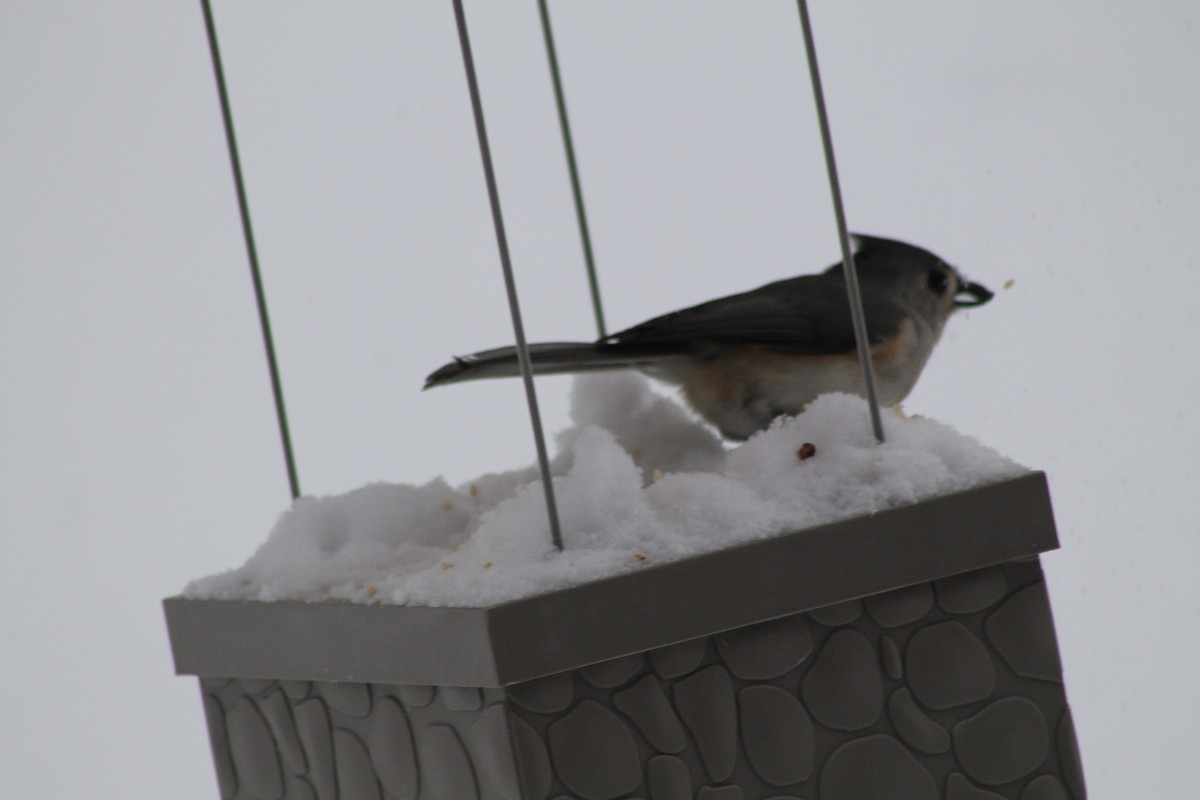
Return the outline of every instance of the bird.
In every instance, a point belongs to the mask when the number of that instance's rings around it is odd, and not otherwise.
[[[797,276],[669,313],[591,342],[553,342],[530,344],[528,349],[533,373],[538,375],[632,368],[678,388],[691,407],[729,440],[741,441],[768,427],[777,416],[797,416],[819,395],[832,392],[867,394],[859,362],[843,267],[840,260],[821,273]],[[901,402],[914,387],[949,318],[957,309],[985,305],[994,295],[985,286],[968,280],[942,258],[918,246],[879,236],[852,234],[854,256],[879,404],[890,407]],[[507,346],[458,357],[427,376],[424,389],[476,379],[518,376],[520,371],[516,347]]]

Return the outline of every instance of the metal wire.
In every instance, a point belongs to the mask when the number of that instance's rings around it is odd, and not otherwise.
[[[524,331],[502,215],[498,190],[485,124],[481,99],[470,43],[462,0],[454,0],[453,4],[484,172],[515,336],[521,374],[524,384],[542,479],[552,540],[556,548],[561,551],[563,544],[544,435],[532,375],[532,367]]]
[[[606,326],[581,186],[561,79],[560,72],[548,8],[548,0],[538,0],[543,33],[554,90],[560,126],[571,182],[575,209],[585,261],[598,337],[603,338],[607,336]]]
[[[256,249],[244,180],[239,157],[231,110],[214,19],[209,0],[201,0],[208,41],[219,97],[229,157],[235,185],[243,233],[256,299],[261,331],[269,368],[279,432],[283,449],[291,496],[293,500],[300,496],[300,487],[288,423],[281,380],[272,335],[263,282]]]
[[[798,4],[814,98],[822,139],[833,204],[843,259],[843,266],[860,365],[863,375],[875,438],[880,444],[885,441],[877,396],[861,294],[851,248],[834,154],[831,134],[820,77],[814,40],[806,0],[798,0]]]

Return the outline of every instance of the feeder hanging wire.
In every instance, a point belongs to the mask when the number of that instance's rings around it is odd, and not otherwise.
[[[527,399],[544,491],[551,535],[555,547],[561,551],[563,544],[548,457],[532,375],[532,366],[523,327],[513,272],[501,210],[498,189],[485,124],[482,105],[462,0],[453,0],[454,9],[477,135],[483,166],[514,332],[520,369]]]
[[[294,501],[300,496],[300,487],[288,423],[281,380],[273,340],[264,287],[258,260],[243,173],[241,167],[231,110],[214,19],[209,0],[201,0],[207,36],[218,92],[230,162],[235,184],[243,234],[255,292],[258,313],[273,391],[276,415],[283,449],[291,496]]]
[[[538,0],[542,28],[553,85],[560,127],[571,183],[575,210],[585,262],[598,337],[602,339],[608,336],[595,264],[570,125],[566,107],[555,43],[548,8],[548,0]]]
[[[832,139],[819,72],[813,34],[806,0],[798,0],[798,7],[804,39],[814,99],[820,128],[832,199],[843,259],[843,266],[860,365],[863,375],[875,438],[880,443],[885,442],[870,355],[870,347],[862,304],[861,294],[851,248],[834,155]]]

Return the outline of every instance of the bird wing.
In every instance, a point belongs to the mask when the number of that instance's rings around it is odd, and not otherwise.
[[[569,342],[540,343],[528,345],[534,373],[546,374],[643,367],[668,359],[695,354],[710,345],[759,345],[775,352],[798,355],[832,355],[854,351],[856,343],[842,274],[832,271],[789,279],[657,317],[593,343]],[[520,374],[516,349],[510,346],[488,350],[455,359],[427,377],[425,388],[481,378],[508,377]],[[886,342],[898,333],[904,313],[894,298],[868,284],[861,288],[871,346]]]
[[[708,302],[659,317],[612,335],[605,341],[620,348],[634,350],[644,347],[682,346],[708,343],[761,344],[778,351],[804,355],[836,354],[855,349],[855,340],[845,285],[839,274],[827,273],[799,277],[773,283],[748,292]],[[863,297],[871,345],[879,344],[897,333],[902,314],[890,299],[865,291]]]

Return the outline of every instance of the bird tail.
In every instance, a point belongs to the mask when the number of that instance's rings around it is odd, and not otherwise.
[[[666,353],[649,351],[644,348],[627,348],[603,342],[590,343],[557,342],[528,345],[533,372],[539,375],[635,368],[660,359]],[[485,378],[512,377],[521,374],[516,347],[509,346],[479,352],[459,357],[430,374],[426,379],[424,389],[447,384]]]

